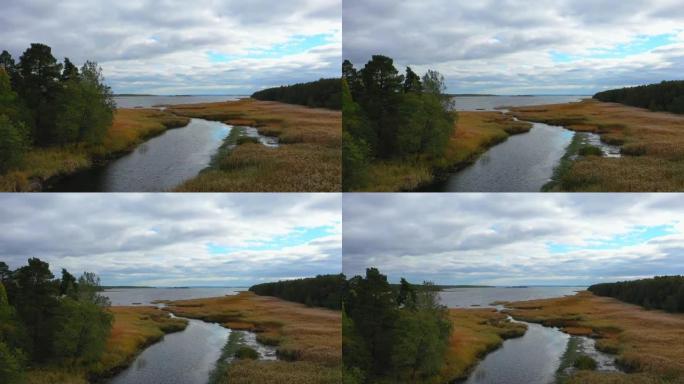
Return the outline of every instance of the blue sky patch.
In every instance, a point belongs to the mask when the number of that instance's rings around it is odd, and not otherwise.
[[[550,52],[551,57],[554,62],[565,63],[585,59],[619,59],[652,51],[657,48],[674,43],[677,34],[673,33],[664,34],[648,36],[644,35],[638,36],[630,42],[625,44],[619,44],[610,49],[597,49],[591,50],[589,54],[583,55],[572,55],[563,52],[555,51]]]
[[[242,58],[253,59],[280,58],[287,56],[304,53],[316,47],[329,44],[333,34],[317,34],[308,36],[302,35],[293,35],[287,42],[273,45],[270,47],[262,49],[250,49],[247,54],[239,55],[229,55],[218,52],[210,51],[207,54],[211,62],[228,62],[233,60]]]
[[[558,254],[581,250],[605,250],[616,249],[645,243],[656,238],[666,236],[675,232],[674,224],[666,224],[668,225],[649,226],[640,226],[636,227],[630,232],[623,234],[614,236],[609,239],[588,239],[586,245],[580,245],[582,246],[554,243],[548,243],[547,246],[551,253]]]
[[[331,235],[334,230],[334,226],[321,226],[309,228],[298,227],[292,232],[284,236],[280,236],[264,242],[255,242],[249,245],[241,247],[230,247],[223,245],[209,242],[206,246],[210,254],[215,255],[224,255],[240,251],[255,251],[274,250],[306,244],[316,239]]]

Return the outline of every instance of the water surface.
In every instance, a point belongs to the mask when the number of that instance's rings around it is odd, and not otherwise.
[[[434,188],[439,191],[460,192],[539,192],[545,183],[550,181],[554,169],[565,153],[566,148],[572,140],[574,133],[564,128],[540,123],[532,123],[533,127],[529,132],[511,136],[506,141],[491,148],[477,159],[475,163],[460,171],[449,176],[446,181],[438,183]]]
[[[471,111],[482,110],[491,111],[507,107],[517,107],[539,105],[567,103],[580,101],[585,98],[589,98],[592,96],[548,96],[457,96],[453,98],[455,105],[455,109],[459,111]]]
[[[51,191],[70,192],[79,191],[102,192],[158,192],[170,190],[196,175],[209,165],[212,156],[222,144],[223,140],[230,132],[232,126],[219,122],[193,118],[186,127],[170,129],[138,146],[134,151],[103,166],[95,167],[61,179],[49,188]]]
[[[250,96],[222,95],[185,95],[181,96],[115,96],[114,100],[118,108],[148,108],[166,105],[172,105],[185,104],[218,102],[236,100]]]
[[[441,303],[451,308],[479,306],[480,307],[493,307],[492,303],[499,301],[521,301],[541,299],[573,295],[578,291],[586,290],[586,287],[556,287],[523,287],[519,288],[503,287],[494,287],[482,288],[478,287],[468,288],[449,288],[439,292]]]
[[[183,300],[212,297],[219,297],[227,295],[233,295],[239,292],[247,290],[247,288],[242,288],[211,287],[207,288],[119,288],[105,289],[101,294],[109,298],[113,306],[146,305],[153,305],[153,302],[163,300]]]

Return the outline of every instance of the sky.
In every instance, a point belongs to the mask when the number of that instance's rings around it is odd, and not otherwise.
[[[98,273],[104,285],[181,286],[222,286],[243,287],[262,282],[340,273],[341,263],[341,194],[143,194],[125,193],[121,194],[0,194],[0,259],[14,269],[27,264],[28,258],[37,257],[49,263],[53,274],[59,276],[63,267],[77,276],[86,271]]]
[[[86,60],[95,60],[102,66],[106,80],[116,93],[183,94],[220,94],[245,95],[262,88],[315,80],[324,77],[339,77],[341,60],[341,0],[192,0],[120,0],[114,1],[94,0],[3,0],[0,15],[0,50],[8,50],[16,60],[31,43],[39,42],[51,46],[53,54],[59,60],[68,57],[79,66]]]
[[[367,267],[376,267],[396,283],[402,276],[415,283],[430,281],[440,284],[515,285],[565,285],[586,286],[594,283],[619,281],[663,275],[684,274],[684,198],[675,194],[458,194],[345,194],[343,198],[344,238],[343,272],[348,276],[363,275]]]
[[[558,94],[589,95],[601,90],[671,80],[681,80],[684,72],[684,7],[681,0],[482,0],[475,1],[455,0],[345,0],[343,4],[343,57],[350,60],[358,67],[363,66],[374,53],[392,57],[402,72],[407,64],[420,73],[433,68],[446,76],[449,93],[519,94]]]

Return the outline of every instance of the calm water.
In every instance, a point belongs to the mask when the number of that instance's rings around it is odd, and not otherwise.
[[[507,107],[516,107],[538,105],[566,103],[579,101],[584,98],[589,98],[592,96],[456,96],[454,98],[456,110],[465,111],[486,110],[490,111]]]
[[[587,287],[529,287],[521,288],[499,287],[493,287],[489,288],[452,288],[446,289],[440,292],[441,303],[451,308],[476,306],[485,307],[492,307],[492,303],[498,301],[522,301],[566,296],[567,295],[573,295],[578,291],[585,290]]]
[[[500,348],[486,356],[475,368],[465,383],[470,384],[549,384],[554,382],[561,363],[561,359],[567,351],[571,337],[557,329],[532,323],[525,323],[529,328],[523,337],[506,340]],[[439,292],[442,303],[450,307],[470,307],[474,306],[491,307],[491,303],[497,301],[517,301],[550,298],[571,295],[578,291],[586,289],[586,287],[537,287],[515,288],[496,287],[494,288],[454,288]],[[574,337],[577,341],[576,349],[598,361],[598,371],[617,371],[613,357],[595,350],[595,341],[586,337]]]
[[[135,108],[140,107],[147,108],[166,105],[218,102],[224,101],[235,100],[249,96],[221,95],[217,96],[207,95],[202,96],[115,96],[114,99],[118,108]]]
[[[566,148],[572,140],[574,133],[566,129],[539,123],[533,123],[533,127],[529,132],[509,137],[506,141],[493,147],[478,158],[474,164],[448,177],[446,181],[440,183],[433,188],[441,191],[476,192],[539,192],[544,184],[550,180],[554,169],[564,154]]]
[[[218,325],[197,320],[190,320],[187,328],[183,331],[166,335],[163,340],[145,349],[128,368],[124,370],[113,378],[109,383],[116,384],[137,384],[141,383],[154,384],[206,384],[210,373],[221,355],[221,351],[226,342],[231,331]]]
[[[53,191],[66,192],[82,191],[101,192],[154,192],[170,190],[187,180],[197,175],[200,171],[208,166],[212,157],[233,127],[224,123],[199,119],[192,119],[186,127],[170,129],[138,146],[134,151],[103,166],[97,167],[63,178],[49,189]]]
[[[188,318],[189,323],[184,331],[165,335],[163,339],[147,348],[139,355],[131,365],[110,380],[111,384],[165,383],[174,384],[206,384],[210,374],[221,355],[222,350],[232,331],[216,324]],[[103,294],[111,299],[113,305],[133,305],[137,303],[148,305],[157,300],[178,300],[229,295],[237,294],[247,288],[124,288],[122,289],[106,289]],[[264,345],[256,341],[256,333],[240,331],[243,335],[243,344],[254,348],[263,360],[277,360],[275,347]]]
[[[116,306],[139,305],[152,305],[154,301],[163,300],[182,300],[211,297],[217,297],[237,294],[238,292],[247,290],[247,288],[225,288],[221,287],[219,288],[124,288],[106,289],[102,294],[110,299],[112,305]]]

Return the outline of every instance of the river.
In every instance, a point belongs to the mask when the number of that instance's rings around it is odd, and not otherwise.
[[[545,327],[539,324],[520,322],[527,324],[528,328],[524,336],[504,341],[502,347],[490,353],[478,363],[464,383],[471,384],[550,384],[555,382],[559,374],[572,372],[572,366],[560,370],[564,355],[580,352],[590,356],[598,362],[598,371],[617,371],[613,357],[595,349],[593,340],[587,337],[570,336],[553,327]],[[514,301],[540,299],[570,295],[587,287],[523,287],[519,288],[494,287],[490,288],[453,288],[439,292],[442,303],[450,307],[502,307],[491,304],[496,301]]]
[[[165,335],[163,339],[147,348],[134,360],[132,364],[109,380],[109,384],[135,384],[139,383],[160,384],[206,384],[218,360],[231,332],[236,332],[216,324],[188,318],[188,325],[185,330]],[[246,289],[242,288],[118,288],[104,290],[103,295],[109,297],[113,305],[149,305],[158,300],[179,300],[206,297],[213,297],[235,294]],[[243,343],[255,349],[263,360],[276,360],[276,348],[258,343],[255,333],[239,331],[244,333]]]
[[[555,167],[557,166],[576,133],[559,126],[555,126],[539,123],[532,123],[533,127],[529,132],[511,136],[505,141],[492,147],[483,154],[471,165],[426,188],[430,191],[465,192],[539,192],[545,184],[550,181]],[[576,102],[589,96],[459,96],[454,98],[455,109],[460,111],[497,110],[505,112],[507,107],[514,107]],[[605,156],[614,157],[619,156],[619,148],[601,143],[598,135],[590,133],[582,133],[586,143],[601,147]]]

